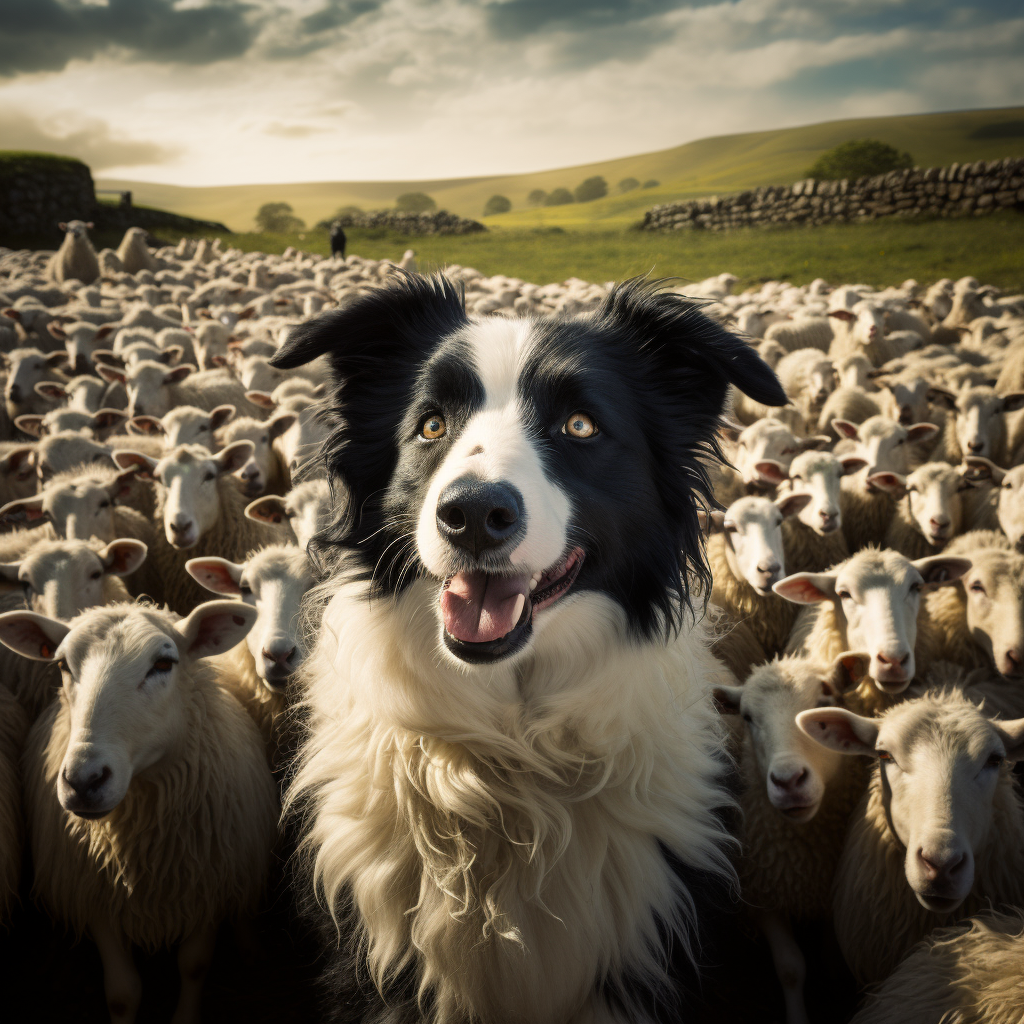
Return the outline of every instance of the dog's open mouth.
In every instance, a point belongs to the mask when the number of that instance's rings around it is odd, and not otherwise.
[[[534,613],[553,604],[570,589],[581,569],[585,556],[582,548],[574,547],[553,566],[544,572],[506,576],[477,571],[456,573],[445,580],[440,596],[445,643],[454,654],[468,662],[484,662],[497,660],[517,650],[529,635]]]

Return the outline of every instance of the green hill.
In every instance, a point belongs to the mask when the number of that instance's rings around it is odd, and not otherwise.
[[[423,191],[431,195],[441,207],[460,215],[480,219],[487,199],[493,194],[505,194],[513,203],[512,212],[485,218],[489,226],[528,227],[554,225],[580,229],[621,228],[637,220],[644,210],[657,203],[772,184],[788,184],[801,178],[821,153],[844,141],[857,138],[875,138],[910,152],[920,167],[1024,155],[1024,107],[1002,109],[854,119],[769,131],[707,138],[665,150],[591,164],[527,174],[423,181],[297,183],[202,187],[196,188],[107,179],[96,182],[98,187],[131,189],[138,203],[204,219],[222,221],[237,231],[252,230],[255,211],[266,201],[287,201],[310,226],[343,205],[352,204],[368,209],[388,207],[402,192]],[[594,174],[607,178],[611,193],[607,198],[587,203],[537,209],[526,206],[526,195],[534,189],[572,188]],[[627,177],[659,181],[658,187],[616,195],[616,183]]]

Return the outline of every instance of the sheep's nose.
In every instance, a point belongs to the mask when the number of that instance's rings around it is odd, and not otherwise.
[[[962,871],[967,863],[967,853],[962,851],[945,855],[929,852],[920,847],[917,851],[917,856],[927,881],[935,881],[941,878],[952,879]]]
[[[14,403],[20,403],[22,400],[22,392],[20,386],[16,384],[13,384],[8,387],[7,396],[10,401]]]
[[[757,571],[765,575],[774,575],[780,572],[781,568],[780,564],[776,561],[757,564]]]
[[[780,789],[790,791],[800,788],[808,778],[808,770],[804,767],[795,769],[787,776],[778,775],[774,769],[769,774],[769,778],[772,784]]]
[[[91,802],[105,783],[110,779],[112,772],[109,766],[103,765],[79,772],[69,774],[65,768],[63,775],[65,783],[84,801]]]
[[[77,375],[84,375],[89,373],[91,369],[91,364],[87,357],[81,353],[75,356],[73,364],[73,372]]]
[[[908,425],[912,423],[913,419],[913,410],[908,406],[901,406],[899,413],[899,418],[898,420],[901,425]]]
[[[970,441],[967,446],[972,453],[977,453],[983,451],[985,446],[983,441]]]
[[[1020,648],[1010,648],[1005,653],[1005,657],[1009,671],[1003,674],[1010,675],[1016,675],[1020,674],[1022,659],[1022,654]]]
[[[901,655],[897,652],[896,654],[889,654],[877,653],[878,660],[882,665],[894,668],[906,666],[910,656],[909,652]]]
[[[295,646],[291,646],[288,650],[284,651],[279,650],[275,651],[264,648],[261,651],[262,656],[271,662],[284,666],[291,660],[294,655],[296,650]]]
[[[176,534],[181,534],[185,533],[190,529],[191,523],[187,520],[182,520],[175,520],[170,523],[170,529]]]

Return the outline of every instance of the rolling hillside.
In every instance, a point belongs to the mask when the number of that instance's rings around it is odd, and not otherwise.
[[[1024,107],[1002,109],[842,120],[794,128],[707,138],[669,149],[605,162],[527,174],[427,181],[339,182],[225,186],[198,188],[105,179],[97,180],[97,187],[132,189],[136,203],[204,219],[222,221],[238,232],[252,229],[254,212],[266,201],[287,201],[310,226],[343,205],[354,204],[367,209],[388,207],[402,191],[425,191],[441,206],[457,214],[480,219],[485,200],[495,193],[508,196],[514,205],[511,213],[485,219],[490,226],[527,227],[554,225],[583,230],[625,228],[655,203],[771,184],[787,184],[799,179],[822,152],[848,139],[872,137],[909,151],[921,167],[1024,154]],[[538,209],[527,207],[526,196],[532,189],[572,188],[591,175],[604,175],[615,194],[617,182],[626,177],[659,181],[660,185],[588,203]]]

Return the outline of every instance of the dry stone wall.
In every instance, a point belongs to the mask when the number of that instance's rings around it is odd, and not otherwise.
[[[1008,158],[997,161],[982,161],[939,168],[901,170],[878,176],[839,181],[807,179],[788,186],[766,186],[732,195],[656,206],[646,213],[642,226],[644,230],[704,230],[721,231],[740,227],[795,224],[816,225],[873,220],[884,217],[939,217],[982,216],[1004,208],[1024,211],[1024,158]]]
[[[477,221],[461,218],[445,210],[417,214],[394,211],[374,211],[356,214],[349,214],[339,218],[343,227],[374,228],[384,228],[408,235],[462,235],[486,231],[486,227]]]

